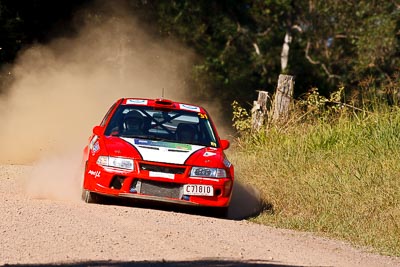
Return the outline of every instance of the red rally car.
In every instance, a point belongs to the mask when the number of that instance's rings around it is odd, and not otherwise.
[[[220,139],[208,112],[199,106],[176,102],[164,99],[151,99],[123,98],[114,103],[105,116],[100,125],[93,128],[93,133],[84,151],[84,161],[85,165],[82,198],[87,203],[95,203],[101,195],[106,196],[147,199],[182,204],[213,207],[226,211],[230,202],[234,178],[234,168],[223,152],[229,147],[229,140]]]

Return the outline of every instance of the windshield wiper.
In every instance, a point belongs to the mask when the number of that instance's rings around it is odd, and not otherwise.
[[[146,139],[150,139],[150,137],[144,135],[132,134],[120,134],[119,137],[135,138]]]

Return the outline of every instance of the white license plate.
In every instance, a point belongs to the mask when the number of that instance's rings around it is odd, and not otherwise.
[[[183,186],[184,191],[184,195],[188,195],[205,196],[213,196],[213,187],[210,185],[201,185],[191,184],[187,184]]]

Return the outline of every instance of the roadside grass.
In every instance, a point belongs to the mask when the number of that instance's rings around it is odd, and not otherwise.
[[[315,232],[330,237],[346,240],[355,245],[367,246],[382,254],[400,256],[400,109],[385,108],[381,110],[367,113],[342,112],[338,115],[328,114],[297,122],[285,127],[273,127],[255,134],[243,133],[226,153],[235,165],[236,177],[243,182],[253,185],[259,189],[265,203],[269,204],[270,208],[251,220],[258,223],[292,229]]]

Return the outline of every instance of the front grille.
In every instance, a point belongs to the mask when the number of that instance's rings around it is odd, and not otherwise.
[[[162,197],[176,198],[180,199],[181,197],[181,187],[179,184],[164,182],[153,181],[143,180],[136,180],[133,185],[138,193],[155,196]]]
[[[140,169],[142,170],[146,170],[150,171],[166,173],[175,174],[182,174],[185,172],[185,168],[177,167],[169,167],[156,165],[140,163]]]

